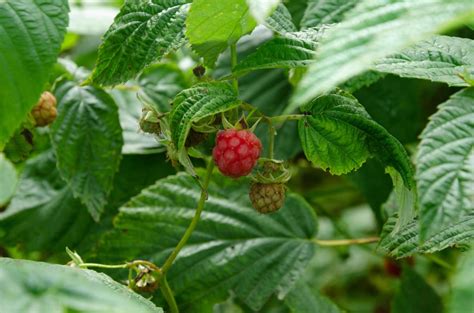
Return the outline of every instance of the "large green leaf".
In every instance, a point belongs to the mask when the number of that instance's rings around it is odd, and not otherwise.
[[[314,27],[315,26],[327,24],[337,23],[342,21],[345,13],[349,11],[356,6],[359,1],[357,0],[309,0],[308,5],[306,9],[300,24],[302,28]]]
[[[439,313],[443,313],[443,305],[440,297],[436,293],[430,285],[428,285],[422,277],[409,267],[404,267],[401,279],[401,283],[394,297],[391,308],[391,313],[418,313],[422,312]]]
[[[184,33],[184,25],[188,9],[187,0],[158,0],[142,1],[133,0],[127,1],[104,36],[103,43],[100,48],[96,67],[91,78],[92,82],[105,85],[113,85],[124,82],[136,76],[149,64],[158,60],[166,54],[179,48],[185,42]]]
[[[246,0],[229,0],[225,1],[219,0],[194,0],[189,11],[188,17],[186,20],[186,34],[193,48],[204,60],[206,65],[213,66],[219,54],[225,50],[229,44],[233,44],[242,36],[253,30],[256,25],[255,19],[251,16]]]
[[[374,69],[381,72],[390,73],[405,77],[424,79],[433,81],[446,83],[451,86],[469,86],[469,84],[460,77],[463,75],[474,75],[474,40],[454,37],[442,36],[434,36],[433,38],[421,42],[397,54],[385,58],[375,63]]]
[[[229,84],[225,82],[214,82],[212,83],[201,83],[194,86],[179,93],[173,101],[173,108],[170,114],[170,126],[174,143],[178,150],[184,149],[187,135],[193,123],[210,116],[234,108],[240,104],[240,100],[238,100],[236,90]]]
[[[274,38],[266,42],[253,53],[237,64],[233,71],[236,76],[246,72],[260,69],[279,68],[288,68],[303,67],[314,62],[315,55],[319,40],[323,37],[327,27],[309,29],[299,32],[284,33],[284,36]]]
[[[16,188],[18,178],[17,177],[17,173],[15,168],[11,162],[7,159],[3,153],[0,153],[0,175],[1,179],[0,182],[0,206],[6,204],[10,199],[14,193]]]
[[[451,225],[455,225],[465,220],[467,216],[474,212],[474,88],[469,88],[456,93],[447,101],[439,106],[439,111],[431,117],[430,121],[421,136],[421,141],[417,156],[417,180],[421,206],[420,211],[421,239],[429,238]]]
[[[101,226],[107,224],[102,221],[101,225],[94,223],[86,207],[73,197],[71,190],[61,178],[56,168],[56,161],[52,151],[47,151],[28,161],[22,174],[17,191],[6,211],[0,214],[0,245],[7,247],[18,246],[24,252],[39,251],[51,254],[58,253],[64,254],[64,248],[67,246],[71,248],[87,246],[91,242],[87,242],[86,235],[94,237]],[[114,216],[118,207],[140,192],[142,188],[147,187],[158,179],[172,173],[171,166],[165,163],[165,156],[149,155],[128,155],[122,160],[119,171],[114,179],[114,189],[108,198],[106,216]]]
[[[279,4],[273,14],[268,17],[266,21],[265,25],[272,30],[278,33],[294,32],[298,30],[297,29],[292,20],[291,14],[290,13],[284,4]]]
[[[0,258],[0,293],[2,297],[0,304],[0,311],[11,313],[22,313],[26,312],[45,313],[67,312],[88,313],[92,312],[97,313],[162,313],[163,309],[156,307],[153,303],[130,290],[126,287],[114,281],[109,277],[91,270],[86,270],[60,265],[56,265],[38,262]]]
[[[321,313],[340,313],[341,311],[336,305],[320,294],[313,291],[306,283],[300,282],[293,289],[285,298],[285,304],[290,308],[291,312],[296,313],[312,313],[316,312]]]
[[[423,243],[420,243],[419,230],[419,225],[416,219],[405,225],[401,226],[399,230],[394,232],[399,219],[394,216],[389,218],[383,228],[379,245],[379,249],[389,253],[392,256],[401,258],[412,255],[416,253],[431,253],[442,250],[453,245],[458,244],[471,243],[474,237],[474,212],[471,212],[456,224],[449,225],[442,229],[437,233],[425,239]]]
[[[306,117],[299,121],[299,134],[306,157],[314,164],[337,175],[347,173],[358,168],[371,156],[377,157],[386,168],[394,168],[401,176],[406,186],[410,189],[414,184],[412,167],[406,151],[399,141],[388,133],[384,128],[374,121],[359,102],[355,98],[344,92],[339,92],[317,98],[303,108]]]
[[[103,90],[93,87],[79,87],[71,82],[65,82],[56,91],[58,102],[58,116],[51,129],[52,144],[57,156],[58,168],[62,177],[67,181],[73,192],[88,208],[93,218],[98,220],[106,202],[106,198],[112,187],[113,177],[119,166],[123,142],[117,107],[112,98]]]
[[[311,100],[316,96],[329,91],[350,78],[371,68],[375,62],[382,58],[397,52],[435,33],[446,31],[474,18],[474,2],[470,0],[394,0],[388,2],[384,0],[364,0],[359,3],[357,7],[347,14],[345,20],[329,31],[322,42],[318,52],[317,62],[311,66],[299,85],[293,97],[292,104],[287,110],[289,112]]]
[[[232,180],[216,174],[211,181],[208,199],[205,205],[199,224],[168,274],[168,278],[180,304],[183,308],[201,301],[218,298],[226,299],[230,288],[244,302],[255,310],[259,310],[274,292],[283,298],[297,281],[314,251],[314,245],[309,239],[314,236],[317,227],[312,209],[300,196],[289,193],[283,208],[273,215],[261,215],[252,208],[248,199],[248,180]],[[200,193],[200,188],[191,176],[182,173],[159,181],[155,185],[145,190],[125,206],[115,220],[115,231],[104,237],[98,250],[100,259],[109,262],[114,262],[137,258],[146,258],[160,265],[178,242],[193,216]]]
[[[448,308],[448,313],[461,313],[465,312],[466,308],[474,308],[474,299],[473,295],[474,285],[474,249],[472,248],[461,255],[456,272],[453,277],[451,295]]]
[[[26,118],[28,113],[38,100],[48,78],[52,67],[57,57],[68,23],[68,2],[64,0],[15,0],[13,1],[0,1],[0,108],[0,150],[2,150],[7,141]]]

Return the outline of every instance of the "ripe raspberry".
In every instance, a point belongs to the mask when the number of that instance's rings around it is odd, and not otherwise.
[[[213,150],[213,156],[214,160],[222,174],[235,178],[247,175],[251,172],[257,161],[261,153],[262,145],[260,141],[253,133],[248,130],[241,130],[229,129],[231,130],[219,131],[216,138],[216,144]]]
[[[44,92],[41,96],[39,101],[33,109],[32,114],[35,120],[37,126],[45,126],[51,124],[55,119],[57,115],[56,104],[56,99],[54,95],[49,92]]]
[[[253,206],[258,212],[263,213],[271,213],[276,211],[282,207],[284,203],[285,199],[285,186],[280,183],[252,183],[251,188],[250,186],[249,196]]]

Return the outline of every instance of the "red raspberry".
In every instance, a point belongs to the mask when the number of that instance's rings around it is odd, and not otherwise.
[[[216,144],[213,150],[213,156],[214,160],[222,174],[235,178],[248,175],[256,164],[261,152],[262,146],[261,142],[253,133],[248,130],[242,130],[228,129],[230,130],[219,131],[216,138]]]

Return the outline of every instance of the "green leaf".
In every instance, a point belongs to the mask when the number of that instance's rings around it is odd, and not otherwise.
[[[85,206],[78,199],[74,198],[71,190],[61,178],[56,168],[56,160],[52,151],[47,151],[28,161],[21,176],[17,191],[6,211],[0,213],[0,245],[7,247],[17,246],[23,252],[41,251],[49,255],[59,253],[63,256],[65,247],[75,248],[87,246],[94,242],[97,238],[96,232],[102,227],[110,225],[103,220],[99,225],[93,221]],[[157,180],[173,172],[171,166],[165,163],[165,156],[155,155],[126,155],[121,161],[119,173],[115,176],[113,190],[109,196],[107,203],[106,217],[110,218],[116,214],[117,208],[139,193],[141,189],[148,186]],[[88,241],[87,236],[93,238]]]
[[[88,312],[103,313],[162,313],[163,309],[156,307],[153,303],[130,290],[126,287],[116,282],[106,275],[90,270],[80,269],[62,265],[55,265],[46,263],[4,258],[0,258],[0,294],[2,294],[2,300],[0,304],[0,311],[12,313],[34,312],[39,313],[64,312],[71,312],[84,313]]]
[[[15,168],[11,162],[5,157],[3,153],[0,153],[0,175],[1,179],[0,182],[0,206],[2,206],[8,202],[14,193],[16,188],[18,178],[17,177],[17,173]]]
[[[356,6],[356,4],[361,1],[355,0],[309,0],[308,5],[305,11],[302,19],[300,24],[303,29],[310,27],[327,24],[338,23],[342,21],[345,14]]]
[[[386,252],[395,257],[402,258],[418,253],[431,253],[442,250],[453,245],[458,244],[471,243],[474,237],[474,212],[470,212],[461,220],[455,224],[449,225],[442,229],[437,233],[425,239],[424,243],[420,243],[419,232],[419,226],[417,218],[404,226],[403,224],[397,232],[394,231],[399,219],[394,216],[390,217],[385,224],[383,228],[378,248]]]
[[[219,298],[226,299],[230,288],[247,305],[254,310],[259,310],[272,294],[277,294],[281,298],[285,296],[297,281],[314,252],[314,245],[309,239],[315,235],[317,226],[312,208],[299,196],[288,192],[284,207],[273,215],[261,215],[252,208],[248,198],[248,180],[232,180],[219,175],[214,175],[209,188],[209,196],[204,208],[199,224],[168,274],[168,279],[180,305],[184,308],[202,301]],[[145,190],[125,206],[115,220],[115,230],[103,238],[99,249],[101,258],[111,262],[139,257],[148,259],[160,265],[179,240],[192,218],[201,191],[193,178],[186,174],[181,173],[159,181],[153,186]]]
[[[461,255],[458,264],[457,269],[452,281],[451,295],[448,308],[448,313],[461,313],[465,312],[466,308],[474,308],[474,299],[473,295],[474,285],[474,249],[471,249]]]
[[[312,313],[316,312],[321,313],[340,313],[341,311],[336,305],[326,298],[320,294],[315,292],[305,283],[300,282],[293,289],[285,298],[285,303],[288,307],[293,313]]]
[[[284,4],[279,4],[273,14],[268,17],[265,24],[267,27],[276,32],[282,34],[288,32],[296,32],[297,29],[292,20],[291,14],[290,13]]]
[[[189,11],[188,17],[186,20],[186,34],[194,50],[203,58],[206,65],[213,66],[219,55],[231,44],[235,43],[242,36],[252,31],[256,25],[254,18],[250,14],[249,8],[245,0],[230,0],[226,1],[218,0],[194,0]]]
[[[331,90],[348,79],[371,68],[375,62],[387,56],[395,53],[421,40],[425,39],[434,33],[446,31],[458,26],[474,17],[474,2],[470,0],[422,0],[418,1],[406,0],[394,0],[388,2],[384,0],[364,0],[359,3],[357,7],[348,13],[344,21],[329,31],[322,42],[318,52],[317,62],[311,66],[295,92],[291,105],[287,108],[287,112],[291,112],[298,107],[303,105],[315,97]]]
[[[59,52],[60,46],[65,34],[68,21],[68,2],[64,0],[53,0],[49,1],[35,0],[16,0],[14,1],[0,1],[0,23],[2,27],[0,31],[0,89],[0,150],[3,150],[4,145],[26,118],[28,113],[37,102],[47,82],[50,72]]]
[[[112,99],[105,91],[91,86],[79,87],[71,82],[66,82],[55,91],[58,102],[58,116],[51,128],[51,140],[58,162],[57,166],[62,177],[67,181],[73,192],[88,208],[93,218],[98,221],[111,189],[114,175],[118,168],[121,156],[123,142],[117,107]]]
[[[281,0],[246,0],[249,10],[251,14],[257,22],[262,23],[264,22],[266,18],[270,16],[272,13],[277,7],[280,4]]]
[[[97,64],[91,78],[92,82],[104,85],[115,85],[126,81],[135,77],[148,65],[160,59],[165,55],[178,49],[185,43],[184,26],[188,8],[187,0],[162,0],[140,1],[126,1],[120,12],[116,17],[114,22],[104,36],[102,44],[99,49]]]
[[[319,40],[322,38],[328,27],[322,27],[320,28],[309,29],[299,32],[285,33],[284,37],[277,37],[268,41],[259,47],[256,52],[252,53],[239,63],[233,70],[234,75],[240,75],[245,72],[262,69],[277,68],[288,68],[303,67],[314,62],[315,55]]]
[[[455,225],[465,220],[467,216],[474,212],[474,88],[469,88],[456,93],[447,101],[439,106],[439,111],[431,117],[430,121],[421,136],[421,141],[417,156],[417,180],[420,199],[420,211],[421,239],[426,239],[438,233],[451,225]]]
[[[169,63],[157,64],[146,69],[143,72],[138,79],[138,84],[142,87],[138,95],[154,106],[157,112],[168,112],[171,108],[170,104],[172,100],[179,92],[188,87],[189,83],[181,70],[176,65]]]
[[[177,95],[173,101],[173,108],[170,114],[170,125],[173,142],[178,150],[182,150],[185,146],[186,138],[193,123],[197,122],[202,119],[236,107],[240,105],[240,101],[237,97],[236,90],[229,84],[225,82],[214,82],[212,83],[203,83],[195,85],[188,89],[184,90]]]
[[[440,297],[436,293],[430,285],[428,285],[422,277],[409,267],[404,267],[401,279],[401,283],[399,288],[395,295],[392,303],[391,312],[396,313],[418,313],[422,312],[439,313],[443,313],[443,305]]]
[[[344,92],[340,92],[317,98],[303,108],[306,117],[298,122],[300,138],[306,157],[314,164],[337,175],[347,173],[358,168],[371,156],[377,157],[385,167],[391,167],[400,173],[405,185],[410,188],[414,185],[413,172],[409,158],[404,148],[397,139],[393,137],[381,126],[372,119],[361,104],[355,98]]]
[[[430,80],[436,82],[446,83],[451,86],[469,86],[469,84],[460,77],[463,75],[474,75],[474,44],[474,40],[454,37],[442,36],[434,36],[433,38],[421,42],[397,54],[385,58],[375,63],[374,69],[381,72],[394,74],[405,77],[424,79]]]

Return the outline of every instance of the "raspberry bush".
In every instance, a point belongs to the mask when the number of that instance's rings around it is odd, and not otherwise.
[[[347,0],[271,0],[152,0],[74,1],[62,0],[0,0],[0,312],[114,312],[121,313],[182,312],[199,313],[264,312],[299,313],[314,312],[469,313],[473,308],[474,154],[474,2],[467,0]]]

